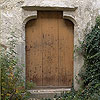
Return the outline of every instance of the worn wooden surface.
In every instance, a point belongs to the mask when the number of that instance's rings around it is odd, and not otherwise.
[[[26,79],[30,81],[32,80],[38,86],[66,86],[70,87],[72,86],[73,70],[73,41],[74,37],[73,30],[73,23],[68,20],[64,20],[62,17],[62,12],[49,12],[51,11],[46,12],[42,11],[44,12],[38,12],[38,17],[36,20],[32,20],[27,23],[26,26]]]

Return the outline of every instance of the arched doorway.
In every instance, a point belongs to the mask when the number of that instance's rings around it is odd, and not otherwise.
[[[72,86],[73,72],[73,55],[74,37],[74,26],[72,22],[68,20],[65,20],[64,21],[62,12],[58,11],[59,12],[51,11],[38,11],[38,14],[37,19],[30,20],[26,25],[26,81],[33,81],[37,86],[41,86],[56,87],[54,86],[61,87],[70,87]]]

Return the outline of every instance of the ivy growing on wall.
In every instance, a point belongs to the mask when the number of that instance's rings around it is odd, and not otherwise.
[[[89,98],[90,97],[97,97],[99,98],[95,100],[98,100],[100,99],[100,16],[98,17],[97,17],[96,21],[96,25],[95,25],[90,33],[85,36],[84,40],[81,45],[81,48],[84,59],[84,65],[79,75],[81,78],[83,84],[82,85],[83,89],[83,93],[82,93],[84,97],[85,98],[86,98],[85,100]],[[96,99],[92,99],[94,100]],[[95,95],[97,96],[94,96]]]

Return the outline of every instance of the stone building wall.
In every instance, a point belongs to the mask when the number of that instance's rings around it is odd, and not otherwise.
[[[7,43],[7,38],[10,34],[10,33],[14,32],[18,38],[18,42],[17,51],[19,54],[18,58],[19,56],[20,62],[21,62],[25,63],[25,59],[22,58],[25,57],[25,52],[23,52],[22,48],[24,48],[25,44],[25,36],[23,36],[23,34],[25,31],[24,27],[23,26],[23,15],[24,7],[28,8],[29,7],[51,7],[52,9],[56,8],[58,9],[63,8],[61,9],[68,8],[77,8],[74,13],[75,14],[74,19],[75,17],[76,24],[74,34],[74,45],[79,45],[78,40],[82,40],[84,36],[85,32],[86,27],[87,29],[87,24],[89,29],[95,24],[95,19],[99,14],[100,16],[100,0],[1,0],[0,3],[0,41],[1,43],[6,45]],[[81,67],[83,63],[83,60],[81,56],[76,53],[74,59],[74,79],[77,74],[78,74],[79,70]],[[79,86],[76,83],[76,81],[73,82],[75,83],[74,87],[76,88]],[[70,13],[70,10],[69,11]]]

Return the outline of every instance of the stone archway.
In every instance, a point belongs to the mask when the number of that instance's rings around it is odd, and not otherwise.
[[[58,7],[57,8],[57,9],[50,7],[46,8],[46,7],[42,9],[41,8],[42,12],[45,8],[45,10],[53,11],[51,10],[56,11],[63,11],[63,17],[64,19],[68,19],[72,21],[74,24],[74,34],[75,32],[74,37],[74,45],[76,45],[77,37],[76,35],[78,26],[77,25],[75,12],[76,8],[70,8],[72,9],[68,8],[70,9],[66,8],[68,9],[63,8],[65,9]],[[29,7],[29,10],[27,6],[25,9],[23,7],[23,17],[22,15],[23,19],[23,32],[22,37],[24,41],[25,39],[25,25],[27,22],[28,21],[31,19],[36,19],[37,17],[37,12],[38,8],[39,7],[35,8],[35,11],[31,9],[31,11]],[[77,91],[78,87],[78,85],[76,81],[76,78],[75,78],[78,74],[78,72],[79,68],[77,66],[78,62],[76,58],[74,58],[74,70],[73,71],[74,75],[73,80],[74,78],[74,87]],[[24,48],[21,50],[25,53],[23,54],[26,54],[25,51],[25,42],[24,44]],[[24,61],[26,65],[25,56],[25,55],[22,57],[24,60]],[[25,68],[24,71],[25,72]],[[24,74],[25,77],[25,73]],[[34,7],[33,8],[34,10]],[[40,11],[40,8],[39,9]]]

